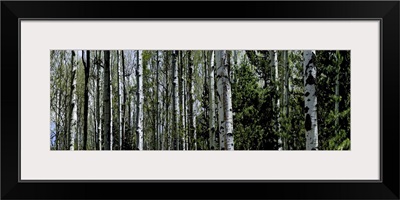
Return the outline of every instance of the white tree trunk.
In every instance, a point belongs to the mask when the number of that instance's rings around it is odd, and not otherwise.
[[[185,77],[184,79],[184,72],[183,55],[183,51],[179,51],[179,76],[181,77],[178,77],[179,81],[179,101],[180,108],[179,106],[180,114],[179,121],[180,125],[180,129],[179,133],[181,134],[182,144],[182,150],[186,150],[186,139],[185,124],[184,115],[185,117],[184,107],[185,101],[184,88]]]
[[[189,146],[188,127],[191,126],[187,122],[188,111],[187,106],[187,69],[188,68],[184,67],[186,63],[183,61],[183,57],[182,60],[182,83],[182,103],[183,105],[182,114],[184,137],[184,142],[185,150],[189,150]],[[185,55],[187,55],[186,52]]]
[[[178,126],[179,120],[178,122],[179,112],[179,95],[178,90],[179,86],[178,79],[178,73],[177,56],[177,51],[174,50],[172,53],[172,68],[173,72],[172,77],[173,86],[172,90],[173,94],[173,124],[174,144],[175,145],[174,148],[175,150],[179,150],[179,141],[180,139],[178,130]]]
[[[72,92],[72,101],[71,99],[72,105],[72,113],[71,128],[70,133],[71,131],[70,146],[70,150],[72,150],[73,152],[74,148],[75,136],[77,132],[77,105],[76,86],[76,74],[77,70],[76,69],[76,65],[73,64],[73,55],[72,58],[72,71],[73,87],[71,88]],[[74,54],[73,51],[72,53]]]
[[[197,146],[196,127],[195,107],[194,88],[194,73],[193,54],[191,51],[187,51],[188,55],[189,63],[188,62],[189,68],[189,74],[188,72],[189,78],[188,84],[189,88],[189,123],[190,131],[193,143],[193,149],[196,150],[197,150]]]
[[[217,74],[218,104],[219,131],[220,135],[220,150],[234,150],[233,129],[232,102],[231,101],[231,87],[230,83],[228,70],[229,66],[229,59],[226,51],[216,51]]]
[[[317,113],[317,107],[316,80],[317,69],[315,63],[315,51],[305,50],[304,53],[304,73],[305,95],[305,115],[306,119],[305,123],[306,135],[306,150],[318,150],[318,136]]]
[[[209,129],[210,140],[210,149],[212,150],[216,150],[217,148],[216,138],[215,133],[215,122],[216,118],[215,109],[215,92],[214,88],[215,88],[214,72],[215,68],[214,59],[214,51],[212,51],[211,56],[210,66],[209,71],[209,103],[210,107],[209,118],[209,124],[210,130]]]
[[[143,71],[142,60],[142,50],[138,50],[137,53],[137,72],[136,70],[137,76],[137,127],[136,131],[137,141],[137,149],[139,150],[143,150],[143,101],[144,97],[143,94],[143,79],[142,75]]]
[[[184,73],[185,75],[184,65],[182,64],[181,66],[183,67],[182,71],[182,82],[181,80],[182,85],[181,90],[182,100],[181,104],[182,104],[181,116],[182,126],[183,137],[182,135],[183,146],[182,149],[185,150],[187,150],[188,145],[187,144],[187,139],[186,122],[185,99],[185,85],[186,87],[185,81],[186,81],[185,77]]]
[[[231,92],[230,75],[228,70],[230,67],[230,61],[227,50],[226,52],[225,50],[223,54],[224,64],[224,86],[224,102],[223,100],[224,108],[224,115],[226,138],[226,149],[229,150],[234,150],[234,144],[233,129],[233,125],[232,104],[232,96]]]
[[[276,122],[276,130],[277,130],[279,134],[279,138],[278,143],[279,149],[277,150],[282,150],[283,146],[282,136],[280,130],[280,106],[279,87],[279,82],[278,59],[278,54],[277,50],[274,50],[273,53],[274,72],[274,79],[276,86],[276,92],[278,95],[277,99],[276,97],[276,102],[275,106],[277,111]]]
[[[163,110],[159,107],[162,105],[161,98],[162,94],[161,96],[160,85],[159,76],[161,61],[162,52],[161,51],[157,51],[157,70],[156,75],[157,89],[157,112],[156,126],[157,146],[156,144],[157,150],[161,150],[161,145],[160,141],[162,137],[160,136],[161,134],[162,129],[160,117],[160,111]]]
[[[100,119],[99,128],[98,126],[99,132],[99,136],[98,134],[99,140],[99,149],[101,152],[102,148],[102,130],[101,126],[102,128],[102,123]]]
[[[217,70],[217,86],[218,114],[218,124],[219,138],[220,148],[221,150],[225,150],[226,146],[225,126],[224,117],[223,96],[224,98],[223,91],[223,83],[224,83],[223,79],[224,75],[223,76],[224,71],[223,52],[219,50],[217,50],[216,52],[215,50],[215,55]]]
[[[119,126],[119,149],[122,150],[122,129],[123,125],[122,116],[123,111],[122,110],[122,97],[121,99],[122,93],[122,85],[124,84],[121,84],[121,77],[120,77],[122,73],[121,72],[121,67],[120,63],[122,59],[119,59],[119,51],[117,51],[117,68],[118,66],[117,72],[118,90],[119,95],[118,98],[119,119],[118,121],[120,122]]]

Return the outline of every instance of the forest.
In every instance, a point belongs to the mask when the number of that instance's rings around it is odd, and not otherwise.
[[[181,150],[312,150],[350,150],[350,50],[345,50],[50,50],[50,150]]]

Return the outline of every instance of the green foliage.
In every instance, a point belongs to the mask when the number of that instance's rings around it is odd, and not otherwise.
[[[318,115],[318,121],[320,149],[333,150],[346,150],[350,149],[350,51],[317,51],[317,63],[318,69],[317,73],[318,81],[318,107],[317,111]],[[339,74],[339,88],[336,87],[336,80]],[[339,107],[338,111],[335,110],[335,103],[338,103]],[[339,89],[339,95],[335,95],[336,89]]]
[[[270,117],[275,115],[274,110],[269,106],[271,97],[270,93],[268,93],[268,89],[263,89],[261,84],[257,77],[257,74],[254,72],[253,67],[249,62],[244,62],[234,71],[237,78],[233,81],[232,88],[232,101],[234,117],[234,128],[235,148],[239,150],[248,150],[271,149],[276,148],[277,140],[277,135],[273,127],[273,121]]]

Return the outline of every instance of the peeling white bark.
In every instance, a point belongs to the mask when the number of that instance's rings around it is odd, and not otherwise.
[[[72,68],[73,76],[72,74],[73,82],[72,93],[72,95],[73,93],[71,102],[73,107],[72,110],[72,111],[71,130],[69,131],[71,132],[70,137],[70,150],[72,150],[73,152],[74,148],[75,136],[77,132],[77,105],[76,86],[77,86],[76,81],[76,66],[77,65],[73,64],[73,56],[72,59]]]
[[[144,98],[143,93],[143,79],[142,75],[143,71],[142,60],[142,50],[138,50],[137,53],[137,72],[136,70],[137,76],[137,127],[136,131],[137,141],[137,149],[139,150],[143,150],[143,101]]]
[[[217,71],[218,106],[219,119],[218,127],[219,125],[220,141],[220,150],[234,150],[233,131],[232,103],[231,100],[231,88],[229,78],[228,69],[229,61],[227,57],[227,51],[216,51]]]
[[[178,90],[179,86],[178,79],[178,73],[177,56],[177,51],[174,50],[172,53],[172,68],[173,72],[172,76],[173,88],[173,114],[173,124],[174,144],[177,145],[173,148],[176,150],[179,150],[179,137],[178,126],[179,120],[178,122],[179,112],[179,95]]]
[[[280,100],[279,95],[276,100],[276,109],[278,112],[277,111],[276,122],[277,130],[279,134],[278,144],[279,148],[278,150],[282,150],[283,144],[282,138],[280,130]],[[276,86],[276,93],[279,94],[279,80],[278,58],[278,54],[277,50],[274,50],[273,53],[273,59],[275,73],[274,76],[275,83],[277,83]]]
[[[317,115],[317,109],[316,104],[317,106],[316,82],[316,73],[317,69],[315,63],[315,51],[305,50],[304,53],[304,69],[305,99],[305,113],[306,119],[305,123],[306,135],[306,150],[318,150],[318,136]]]
[[[233,124],[232,105],[232,101],[231,86],[229,76],[230,76],[228,71],[230,63],[229,64],[230,61],[228,57],[227,51],[224,51],[223,57],[224,61],[224,76],[225,74],[224,83],[224,114],[225,120],[224,118],[225,123],[226,133],[226,149],[229,150],[234,150],[234,145],[233,128]]]

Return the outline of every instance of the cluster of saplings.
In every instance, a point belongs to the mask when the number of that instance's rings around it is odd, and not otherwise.
[[[277,50],[80,50],[51,50],[51,90],[50,149],[55,150],[346,150],[350,149],[350,51]]]

